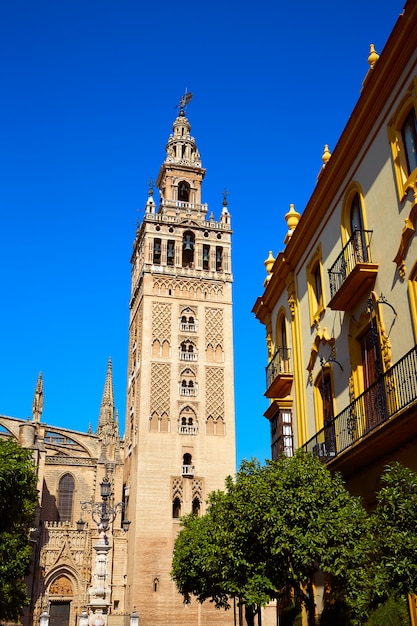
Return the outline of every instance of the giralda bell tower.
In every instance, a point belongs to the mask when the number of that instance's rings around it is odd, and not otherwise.
[[[170,576],[173,547],[180,525],[179,517],[192,511],[197,515],[203,515],[208,492],[223,488],[225,476],[235,473],[235,442],[232,321],[231,223],[225,194],[218,222],[202,201],[202,184],[205,173],[185,110],[191,94],[182,98],[166,148],[166,155],[156,182],[160,197],[157,205],[150,189],[143,220],[137,230],[133,248],[130,315],[128,391],[125,437],[126,463],[125,487],[127,514],[131,524],[128,534],[128,564],[126,584],[129,611],[136,608],[141,626],[209,626],[234,623],[232,612],[216,611],[209,602],[199,605],[195,600],[185,606]]]

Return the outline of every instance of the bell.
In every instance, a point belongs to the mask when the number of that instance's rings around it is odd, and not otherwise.
[[[204,262],[208,262],[209,260],[209,252],[208,248],[204,248],[203,253],[203,260]]]
[[[193,241],[192,243],[191,237],[190,235],[186,235],[185,241],[183,245],[184,247],[184,251],[192,251],[194,246]]]
[[[173,258],[174,256],[174,244],[170,243],[168,244],[167,257],[169,258]]]
[[[154,253],[155,255],[159,255],[161,252],[161,247],[160,243],[156,242],[154,245]]]

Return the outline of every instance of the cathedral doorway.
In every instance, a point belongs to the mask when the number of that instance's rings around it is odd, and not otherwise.
[[[50,616],[49,622],[49,626],[69,626],[70,614],[70,601],[57,601],[59,602],[52,601],[51,603],[49,612]]]
[[[49,626],[69,626],[70,622],[70,615],[71,601],[73,598],[73,588],[71,582],[67,576],[61,575],[51,584],[49,592],[50,606],[49,614],[50,614]]]

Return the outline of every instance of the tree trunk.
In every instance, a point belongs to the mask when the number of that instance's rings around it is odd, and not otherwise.
[[[315,607],[316,609],[313,582],[313,578],[312,575],[309,579],[307,586],[306,602],[307,616],[307,620],[308,626],[316,626],[316,622]]]
[[[247,626],[255,626],[255,615],[256,611],[253,606],[251,606],[245,605],[245,617]]]

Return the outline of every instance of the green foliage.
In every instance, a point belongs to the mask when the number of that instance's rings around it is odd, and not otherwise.
[[[229,608],[229,597],[235,596],[246,605],[246,623],[252,624],[258,607],[275,598],[284,601],[291,597],[297,605],[293,615],[291,611],[281,618],[291,624],[301,603],[307,611],[309,626],[315,625],[315,612],[313,580],[316,572],[323,571],[329,584],[325,596],[325,605],[320,621],[321,626],[336,624],[377,626],[409,624],[405,600],[394,600],[417,592],[417,474],[397,463],[387,467],[381,479],[382,486],[377,496],[377,509],[369,516],[359,500],[348,493],[340,476],[332,473],[314,456],[298,451],[293,458],[285,457],[262,466],[255,460],[242,463],[234,481],[228,477],[225,490],[210,494],[207,514],[203,518],[186,517],[175,546],[172,574],[178,588],[187,600],[193,594],[200,602],[209,599],[219,607]]]
[[[29,541],[29,531],[32,524],[37,500],[36,478],[33,468],[30,451],[22,449],[14,440],[0,440],[0,619],[7,620],[17,620],[21,614],[23,608],[27,602],[26,588],[24,577],[28,570],[30,563],[32,551]]]
[[[382,486],[377,496],[377,507],[372,517],[373,553],[373,560],[376,564],[373,574],[375,591],[380,598],[384,598],[393,593],[397,595],[404,595],[417,592],[417,474],[397,462],[387,467],[381,478]]]
[[[407,601],[404,597],[397,597],[391,596],[385,603],[381,605],[374,611],[372,613],[366,623],[366,626],[409,626],[410,622]]]

